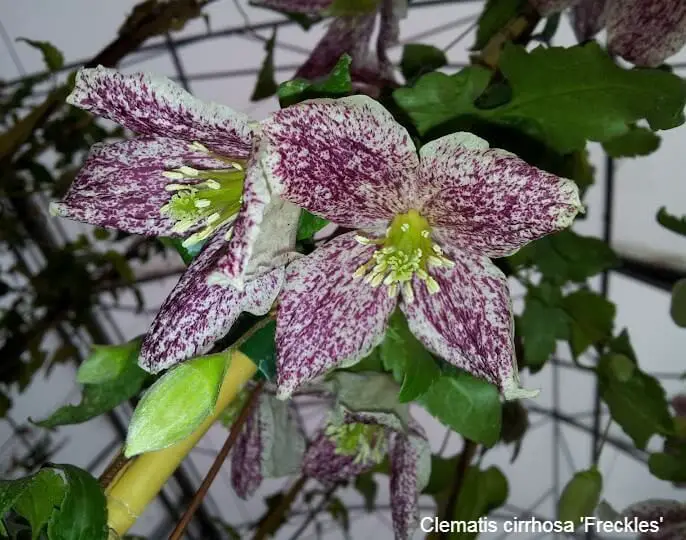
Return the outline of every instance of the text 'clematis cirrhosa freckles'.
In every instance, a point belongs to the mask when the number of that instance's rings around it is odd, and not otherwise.
[[[341,226],[357,230],[340,235],[289,266],[277,314],[277,382],[281,399],[289,396],[298,386],[335,368],[353,364],[369,353],[383,339],[389,318],[398,303],[407,318],[410,329],[427,348],[449,362],[497,385],[507,400],[536,395],[520,387],[513,347],[513,319],[506,277],[488,258],[507,256],[534,239],[569,226],[581,208],[576,184],[533,167],[507,151],[489,148],[487,142],[469,133],[456,133],[428,143],[418,153],[407,131],[377,102],[363,95],[337,100],[313,100],[279,111],[263,123],[263,167],[276,194]]]
[[[568,8],[572,8],[572,18],[575,34],[580,41],[585,41],[595,36],[604,26],[607,30],[607,38],[609,51],[636,65],[644,67],[656,67],[681,50],[686,43],[686,3],[682,0],[528,0],[544,17]]]
[[[186,246],[206,241],[201,253],[190,265],[160,310],[142,344],[140,363],[145,370],[156,372],[185,359],[207,352],[218,338],[225,335],[242,310],[261,316],[269,311],[284,282],[284,263],[291,259],[299,215],[298,207],[272,196],[255,157],[261,127],[243,115],[223,106],[198,100],[167,79],[140,73],[125,75],[114,70],[100,67],[79,70],[69,103],[115,122],[137,134],[133,139],[107,144],[95,144],[64,200],[51,204],[51,212],[55,215],[136,234],[183,237]]]

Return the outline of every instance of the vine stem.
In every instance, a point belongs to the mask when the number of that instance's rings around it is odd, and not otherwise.
[[[306,476],[302,475],[292,484],[288,491],[279,502],[268,514],[253,537],[253,540],[265,540],[271,534],[277,530],[283,517],[288,511],[299,494],[302,490],[307,480]]]
[[[450,493],[443,511],[442,521],[450,521],[457,505],[459,501],[461,491],[464,484],[466,473],[478,447],[477,443],[465,438],[464,446],[459,458],[455,473],[454,481]],[[439,538],[447,538],[450,534],[446,532],[436,536]]]
[[[168,539],[171,540],[180,540],[198,507],[201,503],[224,462],[230,450],[235,443],[242,428],[256,404],[260,393],[264,384],[263,380],[256,384],[238,417],[232,426],[228,436],[225,442],[186,510]]]

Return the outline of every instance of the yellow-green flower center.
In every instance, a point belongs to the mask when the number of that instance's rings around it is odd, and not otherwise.
[[[379,246],[369,261],[357,268],[352,277],[357,278],[364,277],[374,288],[382,284],[388,287],[388,296],[395,296],[401,286],[406,300],[412,303],[414,296],[411,280],[415,275],[425,283],[430,294],[436,293],[440,289],[436,280],[428,274],[430,267],[452,268],[455,264],[445,257],[441,248],[431,238],[431,228],[427,220],[416,210],[409,210],[409,212],[395,216],[386,232],[385,236],[379,239],[372,239],[359,235],[355,237],[358,242],[365,245],[374,244]]]
[[[353,463],[379,463],[383,460],[387,450],[385,433],[383,426],[358,423],[336,425],[331,423],[324,432],[334,443],[336,447],[335,452],[340,455],[354,456]]]
[[[193,228],[202,227],[198,231],[190,235],[184,240],[183,245],[188,246],[195,244],[207,238],[221,225],[234,218],[240,209],[245,176],[244,163],[213,156],[226,162],[230,166],[225,169],[215,169],[199,170],[186,166],[162,173],[170,182],[165,189],[173,193],[171,199],[160,208],[160,213],[174,221],[173,232],[181,234]],[[191,148],[196,150],[200,149],[211,153],[198,143],[192,143]]]

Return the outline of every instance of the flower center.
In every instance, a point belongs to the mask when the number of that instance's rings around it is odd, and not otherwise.
[[[360,463],[369,464],[370,462],[379,463],[383,460],[386,453],[386,439],[383,426],[358,423],[348,423],[339,425],[331,424],[326,428],[325,433],[329,439],[333,441],[336,447],[336,454],[348,456],[355,456],[353,463]]]
[[[176,222],[171,231],[181,234],[192,228],[200,227],[200,230],[190,235],[183,241],[182,246],[187,247],[206,239],[220,226],[234,217],[240,209],[245,176],[244,163],[213,156],[226,162],[230,167],[223,169],[213,169],[199,170],[186,166],[161,173],[171,181],[164,189],[174,193],[169,201],[160,208],[160,213]],[[191,149],[202,149],[208,153],[211,153],[198,143],[192,143]],[[187,181],[184,183],[175,183],[180,180]]]
[[[409,212],[395,216],[386,232],[385,236],[379,239],[372,239],[359,235],[355,239],[363,245],[375,244],[380,246],[369,261],[357,268],[352,277],[359,278],[366,275],[365,280],[375,288],[382,284],[388,287],[388,296],[395,296],[401,286],[406,301],[412,302],[414,298],[411,280],[415,275],[425,283],[430,294],[434,294],[440,290],[438,283],[428,272],[431,267],[442,268],[452,268],[455,264],[445,257],[441,248],[431,238],[431,228],[427,220],[415,210],[409,210]]]

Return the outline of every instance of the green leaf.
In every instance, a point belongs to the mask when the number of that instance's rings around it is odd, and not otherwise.
[[[53,72],[58,70],[64,66],[64,55],[53,45],[46,41],[38,41],[19,37],[16,41],[23,42],[40,51],[43,57],[43,60],[48,70]]]
[[[52,428],[62,425],[75,424],[84,422],[111,410],[123,402],[137,395],[150,375],[137,365],[138,347],[131,348],[129,357],[124,365],[108,366],[109,372],[100,374],[100,384],[84,384],[82,396],[79,405],[68,405],[60,408],[46,419],[35,422],[35,424],[46,428]],[[86,379],[98,380],[98,375],[90,368],[86,368]],[[128,347],[133,343],[140,344],[139,339],[123,346]],[[116,376],[112,377],[113,372],[119,370]],[[103,359],[101,363],[108,363]],[[84,374],[77,375],[84,378]],[[90,356],[89,361],[94,357]]]
[[[489,109],[478,109],[473,101],[485,90],[489,76],[478,69],[468,68],[454,76],[441,78],[431,74],[421,78],[413,88],[396,90],[393,97],[410,116],[422,135],[432,128],[461,117],[475,117],[490,122],[513,127],[547,144],[561,153],[584,149],[587,140],[605,142],[627,133],[637,121],[645,119],[653,130],[674,128],[684,122],[683,111],[686,100],[686,84],[676,75],[657,69],[625,69],[616,65],[608,54],[594,41],[574,47],[539,47],[530,52],[511,44],[506,45],[501,55],[500,70],[512,89],[512,99],[506,103]]]
[[[659,224],[673,232],[682,235],[686,235],[686,216],[678,217],[667,212],[666,207],[661,207],[658,212],[656,218]]]
[[[185,362],[166,373],[154,383],[144,395],[135,410],[128,431],[125,453],[127,457],[167,447],[183,439],[191,433],[213,410],[227,365],[227,352],[199,357]]]
[[[615,267],[619,264],[617,256],[607,243],[598,238],[580,235],[570,230],[566,230],[540,239],[529,244],[507,259],[515,267],[536,267],[547,281],[562,284],[569,281],[581,283],[605,270]]]
[[[672,290],[670,305],[670,315],[675,324],[682,328],[686,327],[686,279],[682,279],[676,282]]]
[[[562,307],[562,294],[560,289],[543,281],[539,287],[530,287],[527,293],[524,310],[519,321],[518,329],[523,341],[525,364],[534,372],[538,371],[555,351],[557,339],[564,339],[568,336],[570,322],[569,317]]]
[[[660,137],[651,130],[644,127],[632,126],[628,132],[607,141],[603,145],[605,152],[612,158],[647,156],[659,148],[661,141]]]
[[[313,214],[303,209],[300,216],[296,240],[300,241],[311,238],[317,232],[329,224],[329,221]]]
[[[479,111],[474,105],[474,101],[484,92],[493,74],[488,69],[478,66],[470,66],[465,68],[458,73],[450,76],[439,72],[433,72],[423,76],[410,88],[401,88],[394,91],[393,96],[398,105],[407,112],[420,133],[425,134],[432,128],[438,126],[447,121],[463,115],[478,115]]]
[[[392,371],[401,388],[398,396],[399,402],[410,402],[425,394],[436,380],[441,376],[441,370],[434,358],[414,336],[410,331],[402,312],[397,310],[390,318],[386,336],[380,347],[380,353],[382,361],[386,370]]]
[[[195,244],[186,247],[182,245],[183,239],[178,238],[160,237],[159,239],[165,246],[170,247],[177,251],[186,265],[190,264],[194,258],[198,255],[206,241],[201,241]]]
[[[282,108],[286,107],[307,99],[326,97],[341,97],[352,93],[352,80],[350,74],[351,57],[345,53],[338,61],[336,65],[326,79],[322,82],[314,83],[301,79],[296,79],[282,83],[278,88],[277,94]]]
[[[616,308],[614,304],[601,295],[588,290],[583,289],[566,296],[562,301],[563,307],[572,321],[570,328],[570,346],[574,355],[579,357],[589,346],[600,344],[611,336],[614,323]]]
[[[488,0],[478,20],[476,36],[476,41],[473,47],[474,50],[479,50],[483,48],[493,36],[497,34],[505,25],[509,21],[519,13],[522,7],[526,4],[526,0]]]
[[[260,68],[254,89],[250,99],[252,101],[258,101],[274,95],[278,91],[278,86],[275,80],[274,71],[274,51],[276,35],[277,31],[275,26],[271,38],[265,44],[265,48],[266,55]]]
[[[654,453],[650,455],[648,463],[650,472],[655,476],[660,479],[673,482],[686,482],[686,450],[681,448],[681,451],[674,453]]]
[[[514,401],[507,401],[502,404],[502,423],[500,437],[500,441],[504,444],[509,444],[514,443],[514,450],[510,461],[513,462],[518,455],[521,448],[521,443],[530,425],[528,415],[528,410],[523,406],[519,400]]]
[[[72,465],[58,465],[53,467],[63,473],[67,484],[67,490],[59,511],[53,513],[48,525],[48,537],[52,540],[106,540],[108,536],[106,498],[98,482],[87,472]]]
[[[618,423],[638,448],[643,449],[652,435],[660,433],[667,435],[673,432],[673,424],[664,390],[657,379],[641,371],[630,356],[613,351],[613,353],[602,356],[599,361],[597,369],[601,397],[608,405],[612,419]],[[618,353],[623,357],[622,366],[618,369]],[[629,370],[626,365],[627,361],[634,363],[634,370]]]
[[[378,485],[374,478],[373,473],[369,472],[358,475],[355,479],[354,483],[354,487],[363,497],[365,504],[365,508],[367,512],[374,512],[376,497],[378,490]]]
[[[446,426],[469,439],[487,446],[491,446],[497,442],[500,433],[502,413],[499,392],[495,386],[466,372],[446,366],[443,373],[432,385],[429,389],[418,401],[431,414]]]
[[[272,320],[258,330],[238,348],[246,355],[257,365],[259,370],[266,379],[270,381],[275,381],[276,375],[276,347],[275,342],[276,322]]]
[[[125,370],[136,364],[141,342],[140,338],[121,345],[94,345],[90,355],[78,369],[76,379],[80,384],[99,384],[117,379]]]
[[[426,73],[434,71],[444,66],[448,63],[445,53],[441,50],[431,45],[410,43],[404,46],[400,66],[403,77],[409,82]]]
[[[507,479],[497,467],[493,466],[481,471],[478,467],[472,466],[467,469],[465,473],[462,488],[459,494],[455,508],[451,516],[451,520],[476,524],[481,516],[485,516],[505,503],[508,496],[508,486]],[[467,532],[454,532],[448,536],[452,539],[468,540],[476,538],[479,530],[473,531],[467,528]]]
[[[334,17],[352,17],[376,12],[380,0],[333,0],[330,6],[323,11],[322,15]]]
[[[582,518],[594,515],[594,512],[599,502],[603,483],[601,473],[594,467],[588,470],[577,472],[568,483],[565,487],[558,503],[558,519],[561,521],[571,521],[578,525]]]
[[[28,521],[31,527],[33,540],[37,540],[56,508],[60,506],[65,496],[65,481],[55,470],[46,468],[40,471],[34,476],[29,489],[25,490],[16,501],[14,509]]]

